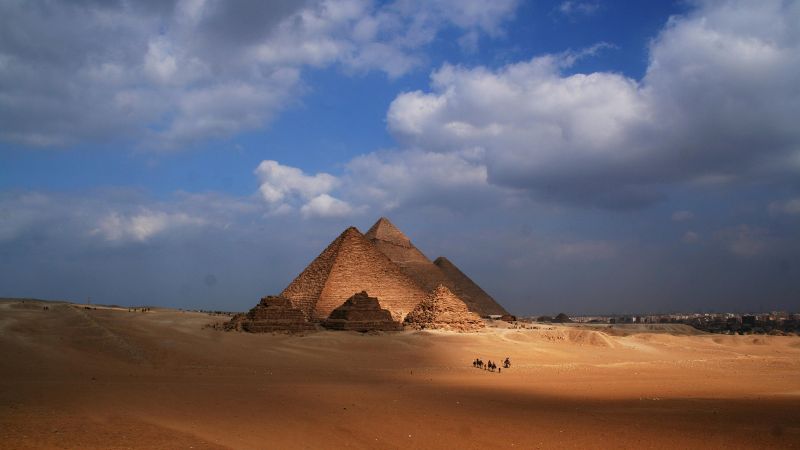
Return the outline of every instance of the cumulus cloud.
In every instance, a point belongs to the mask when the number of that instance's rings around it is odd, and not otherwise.
[[[108,241],[115,242],[125,242],[130,241],[145,242],[157,235],[172,230],[190,226],[198,226],[206,224],[206,221],[198,217],[194,217],[184,213],[169,213],[161,211],[151,211],[146,209],[138,213],[131,215],[123,215],[117,212],[111,212],[101,218],[96,228],[92,229],[90,234],[99,235]]]
[[[702,2],[688,15],[673,17],[651,44],[649,68],[641,81],[612,72],[568,73],[580,52],[541,56],[495,69],[446,65],[432,73],[429,91],[402,92],[392,103],[387,114],[388,128],[398,140],[412,147],[443,153],[455,153],[468,149],[481,149],[490,184],[527,190],[537,195],[557,200],[613,208],[638,208],[664,198],[662,187],[668,184],[764,176],[798,170],[786,161],[799,158],[800,130],[793,122],[800,114],[800,95],[796,88],[800,64],[800,41],[796,26],[800,21],[800,4],[777,2],[729,2]]]
[[[345,217],[349,215],[353,212],[353,208],[347,203],[331,196],[327,194],[322,194],[313,198],[303,205],[300,210],[303,215],[307,217]]]
[[[493,2],[439,0],[425,3],[403,0],[380,4],[365,0],[293,2],[289,1],[237,2],[182,0],[159,2],[3,2],[0,6],[0,84],[11,87],[0,98],[0,139],[29,146],[62,146],[88,141],[129,139],[154,148],[179,148],[198,142],[259,128],[302,94],[301,72],[304,68],[336,65],[352,72],[379,70],[394,78],[422,65],[424,50],[444,28],[453,27],[466,34],[501,35],[500,25],[512,15],[517,3],[512,0]]]
[[[280,214],[291,212],[300,204],[300,211],[307,217],[341,217],[352,212],[351,205],[328,194],[341,184],[340,180],[328,173],[320,173],[313,175],[308,175],[298,168],[282,165],[275,161],[265,160],[260,163],[255,172],[260,181],[259,191],[263,199],[271,208],[272,212]]]
[[[0,243],[40,243],[68,241],[78,246],[123,246],[131,244],[151,243],[163,237],[176,238],[185,237],[210,228],[226,229],[232,221],[264,211],[252,199],[243,199],[216,194],[191,194],[179,192],[164,201],[156,201],[142,192],[126,190],[103,190],[84,193],[80,195],[39,192],[5,192],[0,195]]]
[[[488,195],[495,197],[498,190],[488,185],[486,167],[475,161],[475,155],[468,152],[446,154],[416,150],[376,152],[354,158],[348,163],[343,179],[345,186],[344,192],[351,198],[377,209],[391,210],[403,205],[448,205],[455,208],[469,204],[474,205]]]

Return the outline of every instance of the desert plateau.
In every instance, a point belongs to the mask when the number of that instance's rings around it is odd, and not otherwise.
[[[683,325],[642,325],[512,324],[491,320],[479,331],[464,333],[431,330],[392,332],[312,331],[300,334],[227,332],[207,326],[226,318],[194,312],[155,308],[145,311],[28,300],[5,300],[0,305],[0,448],[600,448],[796,448],[800,443],[800,342],[798,336],[715,335],[702,333]],[[473,368],[473,359],[500,361],[509,356],[513,365],[499,373]]]

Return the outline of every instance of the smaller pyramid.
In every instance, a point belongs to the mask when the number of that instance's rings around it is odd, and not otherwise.
[[[273,332],[300,332],[314,330],[314,325],[307,321],[305,314],[299,308],[295,307],[288,298],[277,296],[268,296],[261,299],[260,303],[253,308],[246,314],[240,314],[231,319],[224,328],[231,330],[244,331],[256,333]]]
[[[462,332],[481,330],[485,325],[479,316],[471,311],[463,301],[443,285],[439,285],[432,291],[426,297],[405,319],[405,324],[416,329],[438,329]]]
[[[347,330],[363,332],[372,331],[398,331],[402,329],[402,324],[393,320],[392,315],[388,309],[382,309],[377,298],[368,296],[367,292],[363,291],[350,297],[340,306],[333,310],[328,318],[321,323],[323,327],[336,330]]]
[[[377,240],[387,242],[401,247],[410,248],[414,248],[409,238],[385,217],[381,217],[367,232],[364,236],[371,240]]]

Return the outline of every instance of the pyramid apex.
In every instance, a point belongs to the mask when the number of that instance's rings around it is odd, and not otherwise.
[[[350,226],[342,232],[341,236],[351,235],[356,234],[361,235],[361,232],[354,226]]]
[[[369,239],[386,241],[395,244],[405,246],[410,246],[411,242],[409,238],[385,217],[380,217],[364,236]]]

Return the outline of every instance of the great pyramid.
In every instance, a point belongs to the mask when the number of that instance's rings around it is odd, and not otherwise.
[[[482,316],[508,314],[506,310],[449,261],[442,257],[432,262],[419,250],[412,244],[409,238],[396,227],[386,217],[381,217],[368,231],[364,236],[372,243],[407,275],[415,281],[427,292],[431,291],[442,285],[448,288],[466,303],[469,310]],[[440,266],[439,260],[443,261]]]
[[[485,326],[480,317],[469,310],[464,302],[443,285],[439,285],[425,297],[405,319],[405,324],[415,329],[439,329],[462,332],[479,330]]]
[[[338,307],[357,292],[365,291],[378,298],[382,308],[389,310],[396,321],[401,321],[427,294],[394,263],[371,243],[354,227],[350,227],[335,239],[280,295],[291,300],[295,306],[301,309],[310,320],[320,321],[326,319],[334,309]]]
[[[378,299],[370,296],[364,290],[348,298],[343,304],[332,311],[327,319],[322,322],[322,326],[329,329],[358,331],[362,332],[371,331],[399,331],[403,329],[400,322],[394,320],[390,312],[386,309],[382,309]]]

